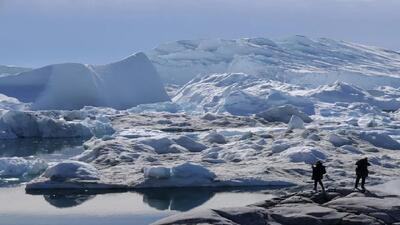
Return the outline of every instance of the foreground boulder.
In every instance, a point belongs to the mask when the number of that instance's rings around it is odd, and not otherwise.
[[[348,189],[329,189],[326,194],[309,192],[301,192],[276,198],[244,207],[228,208],[189,212],[175,215],[158,221],[154,225],[190,224],[247,225],[264,225],[268,224],[283,225],[306,225],[310,224],[317,225],[344,225],[399,224],[400,220],[400,197],[394,196],[379,195],[368,192],[364,193],[354,192]]]

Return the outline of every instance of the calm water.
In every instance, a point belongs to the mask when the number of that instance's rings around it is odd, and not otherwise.
[[[146,225],[172,214],[180,212],[210,208],[232,207],[237,206],[243,206],[266,199],[271,198],[272,194],[264,194],[259,191],[249,190],[234,191],[202,189],[179,189],[157,190],[149,190],[145,192],[131,192],[88,195],[66,193],[34,195],[26,194],[23,187],[18,187],[0,188],[0,225],[81,225],[104,224],[121,225],[125,224]]]
[[[24,188],[20,183],[28,181],[34,177],[0,177],[0,225],[104,225],[110,224],[115,225],[146,225],[172,214],[193,210],[212,208],[243,206],[266,199],[271,198],[271,194],[264,194],[259,190],[250,190],[182,189],[146,190],[148,191],[99,194],[56,193],[26,194]],[[54,139],[50,140],[24,139],[8,140],[0,142],[0,157],[31,157],[40,158],[48,162],[57,162],[75,156],[83,151],[82,144],[84,140],[76,139]]]

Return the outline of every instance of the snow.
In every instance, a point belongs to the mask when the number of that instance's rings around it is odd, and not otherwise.
[[[27,159],[20,157],[0,157],[0,177],[20,177],[30,175],[37,175],[44,171],[47,167],[47,163],[40,159]]]
[[[165,101],[170,101],[167,95],[155,69],[144,53],[137,53],[120,61],[105,65],[95,66],[73,63],[56,64],[10,76],[0,77],[0,92],[24,102],[33,102],[32,109],[79,109],[85,106],[107,106],[119,109],[126,109],[137,105]]]
[[[62,181],[70,179],[89,180],[98,180],[100,179],[100,175],[98,170],[93,166],[89,164],[83,162],[75,161],[63,161],[47,168],[45,172],[44,171],[43,176],[55,181]]]

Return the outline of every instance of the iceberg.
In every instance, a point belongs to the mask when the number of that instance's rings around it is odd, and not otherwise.
[[[23,102],[32,102],[31,108],[36,110],[41,109],[79,109],[85,106],[101,106],[112,107],[118,109],[126,109],[137,105],[157,102],[168,101],[170,100],[154,67],[144,53],[137,53],[120,61],[104,65],[93,66],[76,63],[68,63],[51,65],[14,75],[0,77],[0,93],[16,98]]]
[[[0,157],[0,177],[20,177],[30,175],[38,175],[44,171],[47,167],[48,166],[46,162],[40,159],[27,159],[20,157]]]

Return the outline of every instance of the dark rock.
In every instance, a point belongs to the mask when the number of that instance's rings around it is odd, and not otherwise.
[[[240,207],[238,208],[227,208],[218,210],[214,210],[215,212],[221,216],[230,220],[238,224],[245,225],[249,224],[254,225],[266,225],[268,220],[268,215],[266,210],[262,208],[254,207]]]

